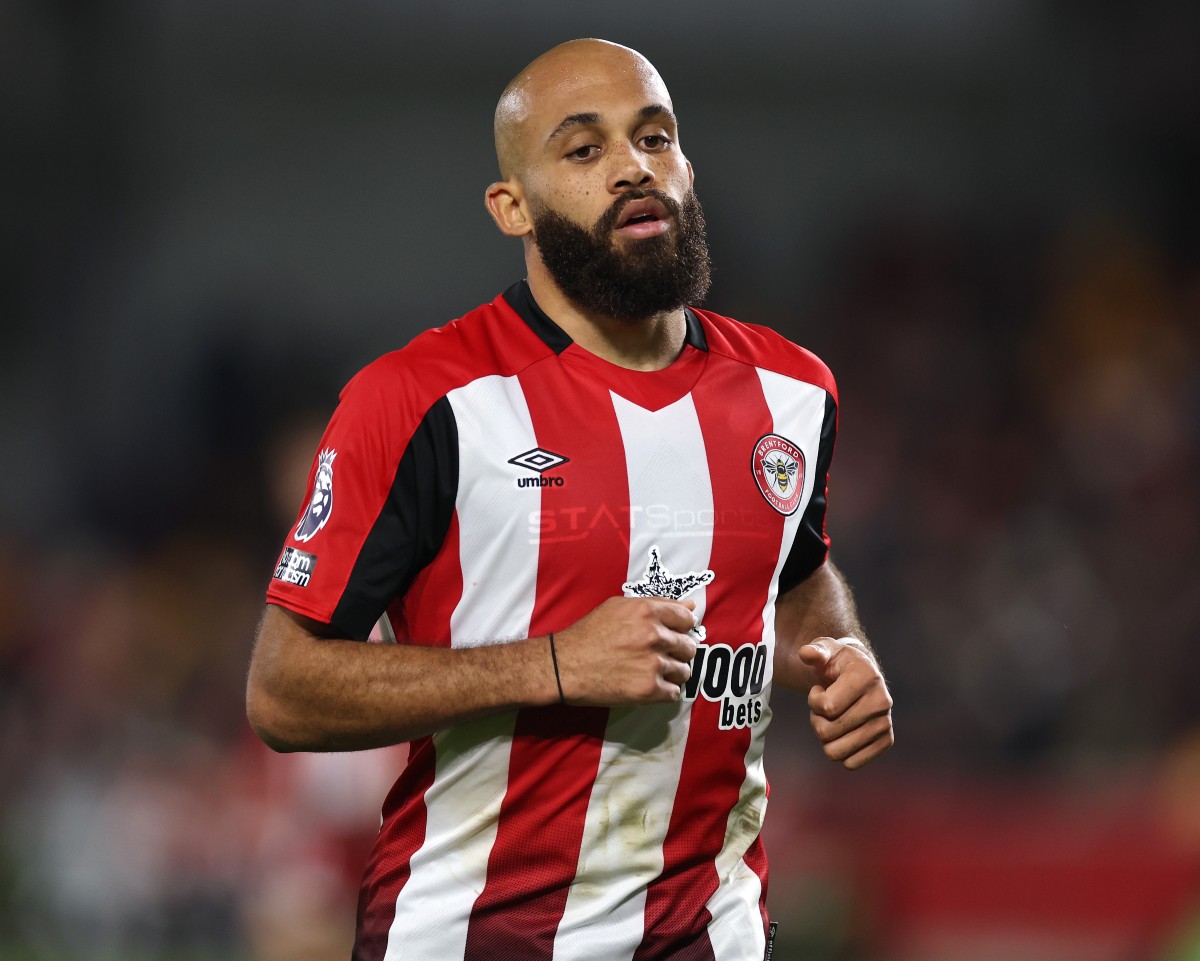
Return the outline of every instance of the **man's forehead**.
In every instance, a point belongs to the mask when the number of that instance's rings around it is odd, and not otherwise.
[[[546,141],[568,118],[586,115],[617,121],[617,115],[633,115],[647,106],[661,105],[671,110],[671,100],[665,85],[654,66],[637,51],[605,41],[588,39],[568,42],[541,55],[512,79],[497,105],[495,120],[497,152],[504,176],[523,163],[522,156]]]
[[[595,114],[605,118],[617,111],[633,113],[653,105],[672,107],[666,86],[653,68],[646,65],[648,69],[622,70],[582,69],[538,76],[522,89],[519,107],[522,121],[533,121],[535,125],[555,127],[567,117],[584,114]]]

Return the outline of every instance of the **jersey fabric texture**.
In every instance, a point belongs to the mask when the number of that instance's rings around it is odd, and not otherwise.
[[[536,707],[480,719],[418,740],[384,805],[380,832],[367,864],[359,905],[355,960],[598,961],[677,959],[723,961],[764,956],[768,865],[759,834],[769,795],[762,754],[769,722],[775,599],[824,564],[826,480],[835,437],[836,388],[819,359],[773,332],[701,310],[688,310],[686,346],[669,368],[651,372],[627,371],[581,349],[540,310],[522,281],[494,301],[370,364],[345,387],[310,477],[311,498],[288,537],[267,600],[365,639],[377,621],[398,643],[453,647],[493,644],[560,631],[613,595],[686,596],[695,600],[701,624],[693,674],[679,703],[627,708]]]

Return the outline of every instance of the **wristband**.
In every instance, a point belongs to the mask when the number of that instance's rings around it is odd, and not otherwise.
[[[566,704],[565,698],[562,687],[554,639],[554,632],[549,633],[549,641],[556,681],[560,699],[560,704]]]

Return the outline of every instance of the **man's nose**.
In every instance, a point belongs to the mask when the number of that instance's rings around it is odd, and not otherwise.
[[[617,149],[608,181],[609,192],[616,193],[633,188],[642,188],[652,186],[654,182],[654,175],[644,155],[632,144],[626,144]]]

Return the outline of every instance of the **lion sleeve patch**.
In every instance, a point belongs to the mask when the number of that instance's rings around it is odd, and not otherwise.
[[[318,464],[311,499],[296,529],[294,536],[298,542],[308,542],[326,525],[332,513],[333,503],[334,461],[338,452],[331,448],[320,451],[318,458]]]

